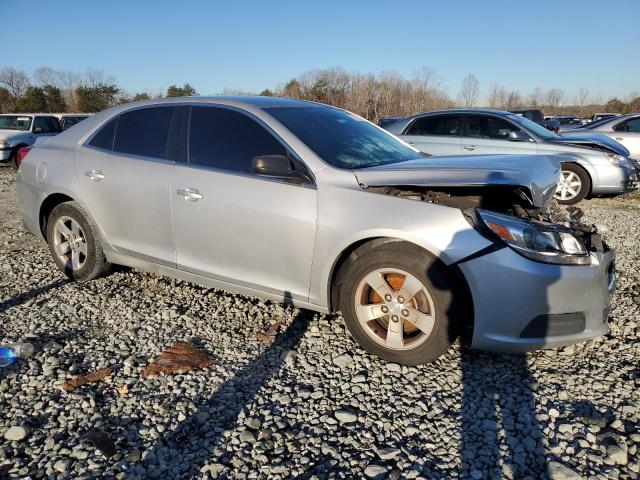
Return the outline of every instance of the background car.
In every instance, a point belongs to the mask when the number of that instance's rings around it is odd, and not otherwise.
[[[23,147],[33,145],[37,138],[56,135],[62,131],[58,118],[52,115],[44,114],[6,114],[0,116],[0,161],[10,161],[17,169],[16,159],[18,151]]]
[[[344,110],[307,102],[258,96],[222,98],[176,98],[118,106],[100,113],[29,152],[21,164],[16,184],[25,227],[48,242],[54,262],[70,279],[88,281],[108,272],[110,264],[128,265],[206,285],[297,305],[319,311],[340,311],[353,337],[368,351],[390,361],[413,365],[433,360],[447,350],[460,328],[473,322],[473,347],[519,351],[583,341],[608,331],[601,314],[608,306],[614,278],[613,255],[596,233],[555,224],[549,210],[560,168],[555,156],[494,155],[481,157],[427,158],[374,124]],[[520,208],[518,217],[511,214],[515,204]]]
[[[57,116],[60,122],[62,129],[65,130],[85,119],[92,115],[90,114],[59,114]]]
[[[560,203],[570,205],[578,202],[589,194],[605,194],[625,192],[636,185],[638,174],[632,161],[628,159],[629,151],[614,140],[604,135],[585,134],[568,137],[557,135],[522,116],[503,111],[483,110],[447,110],[420,114],[402,119],[386,126],[388,130],[422,151],[434,155],[487,154],[553,154],[566,156],[562,166],[562,176],[556,196]]]
[[[509,112],[520,115],[527,119],[536,123],[551,131],[558,132],[560,127],[560,123],[557,119],[553,118],[548,118],[544,117],[543,112],[538,109],[521,109],[517,110],[512,110]]]
[[[640,161],[640,113],[633,113],[628,115],[605,118],[584,127],[561,132],[562,136],[570,137],[577,135],[582,135],[586,133],[607,135],[623,145],[628,149],[632,158]]]

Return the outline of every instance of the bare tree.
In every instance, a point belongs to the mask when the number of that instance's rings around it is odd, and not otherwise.
[[[11,95],[15,101],[25,93],[29,85],[29,79],[25,73],[12,67],[5,67],[0,73],[0,85],[5,87]]]
[[[561,89],[553,88],[546,92],[545,97],[545,101],[546,105],[550,108],[551,112],[555,114],[562,103],[564,97],[564,93]]]
[[[533,108],[537,108],[541,105],[542,101],[542,91],[540,87],[535,87],[533,91],[529,94],[528,99],[529,107]]]
[[[496,84],[492,84],[489,90],[487,97],[487,103],[489,107],[496,109],[502,109],[506,102],[506,92],[504,88]]]
[[[59,86],[58,83],[59,77],[58,72],[49,67],[43,66],[38,68],[34,72],[33,77],[37,85],[41,87],[48,86]]]
[[[472,74],[468,74],[463,80],[460,92],[460,97],[462,101],[463,106],[470,108],[475,106],[476,104],[479,90],[477,78]]]

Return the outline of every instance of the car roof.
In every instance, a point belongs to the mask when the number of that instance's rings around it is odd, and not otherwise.
[[[54,114],[44,113],[6,113],[4,114],[0,114],[0,116],[40,116],[51,117],[55,117],[55,115]]]
[[[498,110],[486,109],[446,109],[444,110],[439,110],[424,112],[405,117],[403,118],[407,120],[429,115],[444,114],[487,114],[499,116],[505,116],[512,115],[512,112]]]
[[[222,95],[220,96],[195,96],[173,97],[145,100],[123,104],[125,107],[149,105],[156,105],[176,103],[194,102],[199,103],[211,103],[224,104],[242,107],[252,107],[261,109],[265,109],[277,107],[299,107],[320,106],[332,108],[328,105],[309,101],[278,97],[250,95]]]

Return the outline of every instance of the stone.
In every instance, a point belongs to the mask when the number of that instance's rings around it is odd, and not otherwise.
[[[341,423],[345,424],[352,423],[356,422],[358,417],[357,413],[349,410],[337,410],[334,415],[337,420]]]
[[[582,478],[576,471],[569,467],[559,462],[555,461],[550,461],[547,465],[547,475],[550,480],[582,480]]]
[[[377,453],[379,457],[383,460],[393,460],[397,458],[400,454],[401,453],[400,449],[394,448],[381,448],[383,449],[378,449],[376,453]]]
[[[256,442],[256,438],[254,434],[250,431],[249,430],[245,430],[240,433],[239,438],[241,442],[251,443],[255,443]]]
[[[383,466],[375,464],[371,464],[366,467],[364,472],[365,476],[370,479],[380,480],[386,477],[387,473],[387,469]]]
[[[30,433],[30,428],[26,426],[11,426],[4,434],[4,438],[9,441],[20,441],[27,437]]]

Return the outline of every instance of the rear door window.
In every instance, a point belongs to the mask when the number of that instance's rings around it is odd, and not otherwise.
[[[119,116],[113,147],[114,151],[122,153],[162,159],[167,157],[167,148],[172,118],[176,107],[151,107],[124,113]]]
[[[464,136],[466,137],[487,139],[508,140],[511,131],[519,131],[519,128],[506,121],[496,117],[477,115],[464,115]]]
[[[34,133],[51,133],[51,130],[49,122],[48,122],[46,117],[35,117],[34,122],[33,129]]]
[[[189,153],[189,163],[240,173],[252,173],[252,161],[254,157],[265,155],[287,155],[287,150],[274,135],[256,121],[245,114],[227,108],[192,106],[188,143]]]
[[[625,132],[640,133],[640,117],[628,120],[617,125],[614,130],[620,132]]]
[[[117,118],[114,118],[101,128],[94,136],[90,142],[90,145],[99,148],[109,150],[113,150],[113,145],[115,130],[116,130]]]
[[[459,136],[461,133],[461,126],[462,120],[460,115],[442,115],[440,116],[429,116],[417,119],[411,124],[405,133],[407,135],[412,135],[455,136]]]

